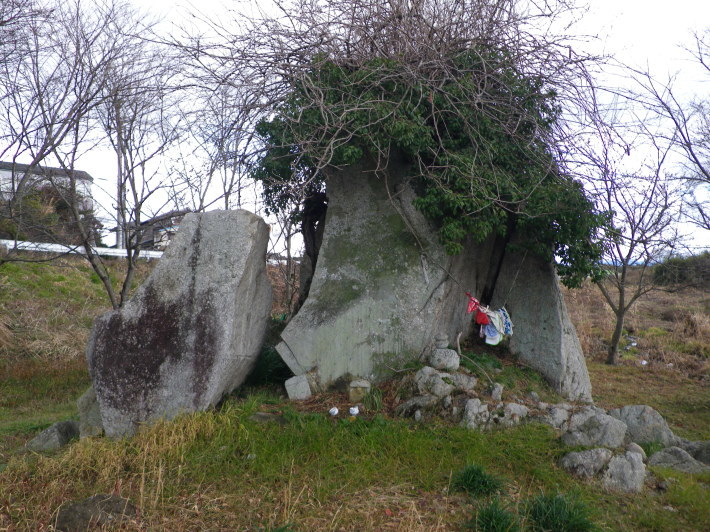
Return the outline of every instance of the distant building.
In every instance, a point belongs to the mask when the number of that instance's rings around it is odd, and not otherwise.
[[[43,166],[37,166],[31,169],[25,190],[39,190],[51,186],[55,188],[68,190],[71,183],[71,175],[65,169]],[[19,182],[23,179],[30,165],[0,161],[0,199],[7,201],[12,198]],[[81,209],[85,211],[93,210],[93,202],[91,190],[93,179],[86,171],[73,171],[76,191],[81,201]]]
[[[140,223],[141,242],[141,249],[164,250],[176,233],[183,218],[190,210],[176,210],[160,215],[156,216]],[[129,227],[129,235],[131,230]]]

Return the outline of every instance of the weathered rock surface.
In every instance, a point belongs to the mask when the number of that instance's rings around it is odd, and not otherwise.
[[[415,374],[414,381],[420,394],[424,395],[429,394],[442,398],[451,394],[455,388],[449,374],[439,372],[433,368],[425,366]]]
[[[96,320],[87,350],[89,367],[98,399],[105,432],[112,437],[131,435],[142,424],[162,418],[170,419],[182,412],[203,410],[212,406],[242,383],[252,368],[260,350],[271,307],[271,287],[266,275],[265,258],[269,229],[262,219],[245,210],[188,214],[182,222],[180,230],[149,278],[122,309],[105,314]]]
[[[465,406],[461,426],[472,430],[477,429],[485,428],[489,422],[490,416],[487,404],[482,402],[477,398],[467,400]]]
[[[493,401],[499,402],[502,400],[502,396],[504,389],[503,385],[499,383],[495,383],[491,391],[491,397]]]
[[[26,448],[31,451],[40,452],[48,452],[57,450],[69,443],[71,440],[79,438],[79,424],[75,421],[64,421],[55,423],[40,433],[26,444]]]
[[[687,473],[705,473],[710,472],[710,467],[697,460],[681,448],[672,446],[655,453],[649,458],[648,462],[649,466],[664,467]]]
[[[649,443],[660,442],[665,446],[674,445],[678,440],[669,427],[661,415],[655,410],[649,406],[645,405],[625,406],[619,409],[610,410],[608,414],[624,422],[627,426],[630,439],[637,443]]]
[[[363,401],[366,396],[370,393],[371,387],[371,383],[364,379],[357,379],[350,382],[348,386],[348,395],[350,403],[358,403]]]
[[[506,403],[502,410],[498,410],[491,412],[489,423],[497,425],[501,427],[511,427],[519,424],[528,417],[529,410],[526,406],[515,403]]]
[[[449,375],[449,378],[455,389],[455,390],[467,393],[473,391],[477,383],[477,379],[473,376],[460,373],[453,373]]]
[[[77,407],[80,419],[79,426],[80,438],[102,436],[104,432],[102,419],[97,397],[92,385],[77,401]]]
[[[460,364],[460,357],[457,352],[451,349],[439,348],[434,348],[429,358],[430,365],[436,369],[446,371],[457,371]]]
[[[83,532],[104,527],[115,527],[122,523],[136,518],[138,513],[136,507],[127,500],[117,496],[99,494],[77,502],[66,503],[60,507],[55,524],[55,530],[63,532]]]
[[[309,381],[306,375],[299,375],[290,378],[285,381],[285,386],[289,400],[305,400],[311,397],[312,393]]]
[[[621,421],[605,414],[595,414],[589,418],[575,429],[562,435],[562,442],[569,446],[601,446],[613,448],[621,447],[626,441],[626,425]]]
[[[607,465],[613,456],[613,451],[603,448],[596,448],[579,452],[572,452],[565,455],[560,462],[560,466],[571,474],[580,478],[590,479],[600,473]]]
[[[556,273],[552,264],[547,264],[529,254],[508,254],[499,275],[492,303],[493,308],[505,305],[515,324],[515,331],[510,340],[510,351],[519,356],[522,362],[541,373],[560,395],[569,399],[592,402],[591,385],[584,357],[575,329],[569,317]]]
[[[432,395],[424,395],[422,396],[416,396],[411,398],[399,405],[397,407],[395,411],[398,416],[407,417],[414,415],[418,410],[421,415],[421,410],[429,409],[438,403],[439,399]]]
[[[680,440],[677,446],[689,453],[695,459],[707,465],[710,465],[710,440],[697,441]]]
[[[387,178],[376,175],[371,165],[355,165],[328,176],[327,187],[329,201],[324,235],[308,298],[282,333],[283,342],[276,347],[295,375],[316,371],[321,387],[327,387],[343,376],[368,378],[375,381],[387,374],[387,368],[398,367],[403,361],[416,359],[433,347],[431,340],[437,333],[453,339],[460,332],[468,332],[472,322],[467,314],[465,290],[478,294],[483,292],[499,262],[493,259],[495,240],[491,239],[480,245],[466,244],[461,255],[449,256],[439,241],[436,229],[412,204],[415,194],[407,182],[406,167],[391,161]],[[565,308],[553,268],[528,254],[520,268],[523,257],[506,254],[493,293],[493,306],[505,303],[516,326],[510,348],[526,363],[539,370],[567,398],[591,401],[591,387],[579,344]]]
[[[603,475],[602,480],[605,487],[617,491],[628,493],[639,493],[643,488],[646,472],[646,468],[644,463],[640,454],[628,451],[623,454],[615,456],[610,460],[607,468]]]

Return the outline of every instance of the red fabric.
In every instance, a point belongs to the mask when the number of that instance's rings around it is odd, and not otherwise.
[[[469,314],[477,310],[479,306],[479,301],[475,298],[468,292],[466,292],[466,296],[467,295],[469,299],[467,311]]]
[[[490,321],[487,315],[479,310],[477,313],[476,318],[476,323],[480,325],[487,325],[491,322]]]

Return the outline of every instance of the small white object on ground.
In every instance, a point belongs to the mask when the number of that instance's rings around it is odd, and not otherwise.
[[[350,407],[349,412],[351,416],[357,416],[359,413],[359,409],[357,405],[356,406]]]
[[[329,410],[329,414],[332,416],[337,416],[337,415],[339,412],[338,408],[336,407],[334,407]]]

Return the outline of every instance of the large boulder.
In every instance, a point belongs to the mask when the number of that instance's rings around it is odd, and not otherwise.
[[[265,258],[269,229],[262,219],[244,210],[190,214],[185,217],[177,235],[148,279],[123,308],[107,313],[96,320],[87,349],[87,358],[99,404],[104,428],[108,436],[117,437],[132,434],[142,424],[162,418],[171,419],[180,413],[207,409],[242,383],[252,368],[261,347],[271,308],[271,288],[266,273]]]
[[[485,290],[493,293],[493,306],[506,304],[516,327],[511,347],[527,363],[538,369],[562,394],[571,399],[591,401],[591,387],[579,343],[568,318],[553,267],[530,255],[519,257],[507,251],[492,238],[479,245],[467,242],[461,255],[449,256],[441,244],[437,230],[412,204],[416,194],[408,183],[406,166],[391,161],[386,172],[376,173],[373,165],[354,165],[328,176],[327,187],[329,201],[322,244],[307,299],[282,333],[282,341],[276,349],[296,376],[311,372],[317,375],[320,387],[329,387],[342,378],[365,378],[376,381],[406,362],[429,354],[435,337],[442,335],[452,341],[459,332],[470,332],[472,318],[466,313],[467,291],[480,296]]]
[[[629,437],[633,442],[640,443],[660,443],[665,446],[674,445],[678,442],[678,439],[673,433],[664,419],[658,412],[649,406],[645,405],[635,405],[631,406],[626,406],[619,409],[610,410],[607,414],[622,421],[627,425]]]

